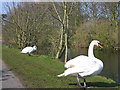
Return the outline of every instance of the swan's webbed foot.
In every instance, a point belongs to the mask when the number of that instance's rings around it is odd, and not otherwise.
[[[79,83],[77,83],[79,87],[79,88],[83,88],[83,86]]]
[[[85,78],[83,78],[84,80],[84,88],[94,88],[92,87],[87,87]]]

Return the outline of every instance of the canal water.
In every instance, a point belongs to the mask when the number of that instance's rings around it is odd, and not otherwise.
[[[98,50],[94,49],[94,56],[99,59],[104,63],[104,66],[102,72],[100,74],[101,76],[105,76],[106,78],[110,78],[118,82],[120,82],[120,74],[118,72],[118,56],[120,56],[120,55],[117,54],[120,54],[120,53],[117,52],[119,51],[108,50],[110,49],[103,49],[105,48],[101,49],[98,48]],[[80,55],[88,55],[88,49],[86,48],[72,48],[68,49],[68,60],[69,60]],[[64,56],[60,59],[63,61],[64,61]]]

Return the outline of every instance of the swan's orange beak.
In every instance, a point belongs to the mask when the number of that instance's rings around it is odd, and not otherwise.
[[[102,48],[103,48],[99,42],[98,46]]]

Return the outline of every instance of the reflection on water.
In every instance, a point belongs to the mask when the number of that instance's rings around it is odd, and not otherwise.
[[[100,75],[104,76],[108,78],[110,78],[118,82],[120,82],[120,77],[119,79],[120,75],[118,72],[118,52],[116,52],[118,51],[114,52],[111,50],[99,49],[101,50],[94,50],[94,56],[99,59],[103,61],[104,65],[103,69]],[[71,49],[73,48],[69,49],[68,52],[68,60],[78,56],[81,55],[88,55],[87,52],[88,54],[88,50],[85,48],[78,48],[80,49],[76,48]],[[62,60],[65,60],[63,58],[65,57],[62,57]]]
[[[104,65],[103,72],[102,70],[101,75],[105,76],[106,77],[111,78],[116,81],[119,82],[120,82],[119,78],[118,69],[118,52],[116,52],[118,51],[114,52],[111,50],[103,50],[101,51],[95,51],[95,56],[103,61]]]

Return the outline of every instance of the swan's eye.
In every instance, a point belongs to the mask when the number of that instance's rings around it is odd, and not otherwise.
[[[99,41],[98,44],[100,44],[101,45]]]

